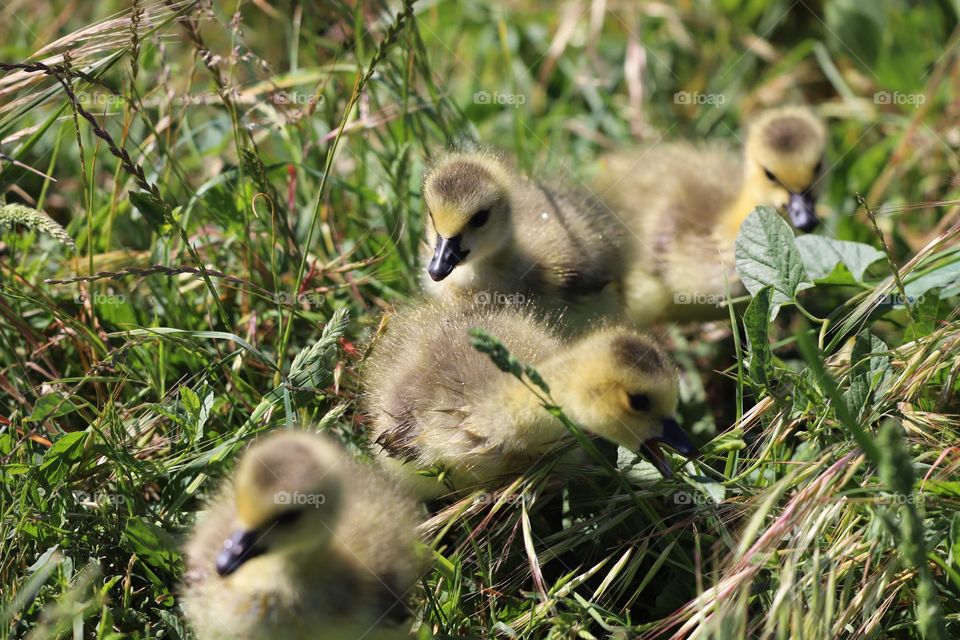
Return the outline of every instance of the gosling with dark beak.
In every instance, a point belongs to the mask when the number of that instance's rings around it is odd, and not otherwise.
[[[525,382],[503,372],[491,359],[479,354],[470,332],[477,329],[497,338],[512,356],[534,368],[571,421],[587,433],[632,450],[645,449],[666,477],[671,470],[657,455],[660,442],[688,456],[697,452],[673,418],[678,407],[678,374],[660,342],[625,325],[596,328],[573,340],[560,334],[557,325],[517,306],[467,305],[452,303],[423,304],[396,313],[369,355],[364,370],[365,406],[383,465],[421,499],[431,499],[461,489],[502,482],[504,476],[528,471],[572,438],[565,424],[550,412],[544,411],[542,401]],[[423,475],[421,469],[444,468],[443,479]]]
[[[428,295],[447,300],[484,299],[492,292],[504,293],[500,300],[536,300],[530,308],[555,317],[562,313],[570,334],[577,333],[599,316],[619,316],[622,304],[620,284],[630,261],[626,249],[628,233],[614,211],[595,198],[564,185],[544,184],[523,176],[507,159],[490,153],[473,151],[447,154],[432,163],[423,179],[424,238],[421,247],[423,289]]]
[[[401,603],[424,567],[425,556],[418,551],[417,525],[423,520],[417,504],[373,465],[356,463],[337,441],[306,431],[283,429],[263,437],[243,454],[232,479],[201,514],[184,550],[184,589],[179,600],[193,639],[202,640],[339,640],[350,638],[406,639],[410,625],[396,625],[409,610]]]

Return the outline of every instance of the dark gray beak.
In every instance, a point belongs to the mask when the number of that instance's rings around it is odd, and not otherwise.
[[[224,543],[223,547],[216,560],[216,570],[221,577],[225,577],[233,573],[245,562],[264,553],[265,549],[255,544],[260,536],[259,532],[255,530],[251,531],[237,530]]]
[[[819,223],[815,210],[816,199],[810,191],[806,191],[800,194],[796,193],[791,193],[788,201],[787,209],[791,222],[795,228],[805,232],[812,231]]]
[[[649,439],[642,444],[640,452],[645,457],[656,467],[663,477],[668,478],[672,477],[673,472],[661,449],[659,444],[665,444],[679,453],[689,458],[697,457],[698,453],[697,449],[674,418],[663,418],[661,422],[664,431],[661,436]]]
[[[436,241],[435,253],[429,263],[428,268],[428,273],[433,280],[438,282],[449,276],[453,269],[465,259],[469,252],[461,249],[460,245],[461,239],[460,235],[454,236],[450,238],[445,238],[438,234]]]

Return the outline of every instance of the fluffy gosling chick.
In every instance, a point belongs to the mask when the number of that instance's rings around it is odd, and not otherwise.
[[[520,176],[500,158],[487,152],[461,152],[442,156],[428,171],[423,182],[427,237],[422,249],[423,262],[427,265],[423,283],[428,294],[445,299],[472,297],[494,304],[503,299],[512,304],[521,296],[536,299],[542,308],[566,312],[567,323],[579,327],[586,319],[602,315],[616,315],[621,307],[619,285],[626,262],[624,251],[625,228],[602,202],[576,196]]]
[[[395,621],[408,615],[402,601],[419,570],[415,549],[416,504],[375,471],[349,461],[337,445],[322,437],[305,433],[275,433],[249,448],[239,463],[232,484],[225,487],[209,512],[199,521],[186,548],[187,570],[183,608],[200,640],[238,639],[243,640],[335,640],[408,637]]]
[[[677,372],[662,349],[648,337],[625,328],[605,327],[570,343],[562,339],[556,330],[530,312],[510,307],[466,307],[440,303],[423,305],[391,317],[386,334],[375,346],[365,366],[366,408],[373,421],[373,436],[386,467],[397,473],[417,495],[427,500],[448,492],[444,484],[416,473],[420,468],[443,467],[454,489],[486,484],[505,474],[517,474],[529,468],[553,448],[571,437],[566,428],[545,410],[524,383],[496,368],[487,355],[472,348],[467,330],[477,326],[499,339],[518,360],[535,366],[568,416],[589,432],[646,455],[666,477],[672,472],[658,445],[663,442],[688,457],[697,452],[674,418],[677,405]]]
[[[599,194],[608,201],[628,225],[636,242],[637,267],[627,273],[623,291],[630,318],[643,323],[665,320],[701,319],[726,315],[726,310],[716,303],[725,295],[725,278],[733,294],[743,292],[735,271],[734,245],[741,223],[758,204],[776,207],[799,231],[811,231],[818,223],[815,211],[815,186],[821,171],[826,138],[824,124],[809,110],[798,106],[764,111],[748,127],[742,158],[717,145],[663,144],[648,148],[615,153],[603,158],[596,184]]]

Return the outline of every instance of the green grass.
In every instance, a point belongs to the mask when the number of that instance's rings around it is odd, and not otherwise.
[[[438,559],[411,602],[423,619],[423,637],[628,637],[669,632],[705,638],[956,637],[960,634],[959,286],[957,84],[960,61],[957,3],[725,0],[670,3],[426,3],[422,5],[269,2],[255,3],[77,3],[52,0],[3,8],[0,101],[0,180],[7,205],[0,213],[0,568],[0,637],[188,638],[177,600],[182,535],[243,444],[267,429],[319,422],[362,455],[367,445],[355,398],[363,354],[384,312],[416,293],[421,177],[425,161],[440,148],[477,144],[506,149],[529,171],[577,184],[591,175],[598,152],[621,145],[708,136],[736,143],[743,114],[760,107],[802,101],[815,104],[830,125],[825,236],[865,243],[885,252],[859,279],[839,271],[801,292],[768,324],[763,293],[731,323],[664,328],[682,372],[683,422],[697,437],[704,454],[671,481],[659,481],[629,456],[593,451],[599,461],[566,488],[551,481],[549,461],[509,486],[443,507],[424,527]],[[552,526],[558,503],[566,527]],[[910,304],[884,304],[901,292]]]

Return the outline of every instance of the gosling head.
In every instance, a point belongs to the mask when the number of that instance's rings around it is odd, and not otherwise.
[[[659,446],[664,443],[687,457],[697,456],[697,450],[675,419],[678,402],[678,381],[676,369],[660,346],[649,337],[624,329],[612,329],[584,338],[571,354],[576,362],[569,367],[577,380],[575,398],[571,403],[578,421],[591,431],[643,455],[666,477],[672,476],[672,471]]]
[[[289,432],[272,435],[248,449],[239,463],[234,481],[236,504],[236,529],[225,541],[216,561],[218,575],[225,577],[235,572],[248,561],[261,555],[290,553],[320,546],[328,540],[330,528],[326,523],[336,516],[340,501],[340,459],[336,447],[310,434]]]
[[[745,182],[757,204],[773,206],[787,215],[795,228],[804,231],[812,231],[819,222],[815,212],[816,196],[814,186],[822,170],[826,138],[824,124],[810,110],[800,107],[787,107],[763,112],[749,128],[746,144]]]
[[[451,274],[455,268],[466,260],[479,261],[495,253],[509,242],[511,235],[510,215],[511,207],[509,174],[501,162],[491,155],[459,153],[445,157],[430,169],[424,178],[423,195],[426,209],[428,234],[435,235],[434,253],[428,265],[428,272],[433,281],[441,281]]]

